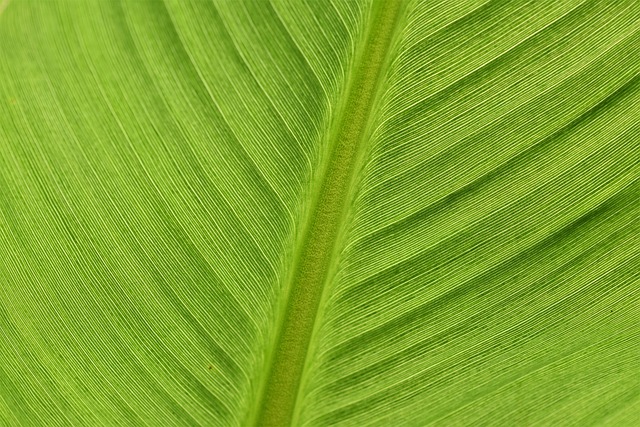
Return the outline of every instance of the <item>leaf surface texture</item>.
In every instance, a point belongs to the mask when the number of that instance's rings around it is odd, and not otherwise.
[[[300,368],[288,399],[287,424],[305,426],[639,425],[640,421],[639,233],[640,189],[640,4],[636,1],[583,1],[457,0],[385,2],[374,0],[163,0],[14,0],[0,4],[0,424],[10,426],[153,425],[172,426],[269,424],[270,380],[278,384],[277,359]],[[317,302],[304,306],[308,325],[295,363],[281,352],[281,338],[304,323],[287,311],[315,273]],[[319,272],[303,273],[314,247],[321,247]],[[375,44],[386,18],[386,45]],[[350,163],[340,161],[341,145],[350,149]],[[332,176],[335,164],[349,166]]]

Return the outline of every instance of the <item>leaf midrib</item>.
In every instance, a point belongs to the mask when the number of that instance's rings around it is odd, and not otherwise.
[[[286,287],[288,294],[280,327],[276,334],[272,352],[267,359],[267,375],[263,378],[258,406],[252,418],[253,424],[261,426],[286,426],[291,424],[313,330],[328,274],[350,195],[350,188],[359,154],[364,148],[363,141],[376,96],[377,90],[403,2],[399,0],[374,2],[362,48],[350,73],[343,104],[333,121],[334,125],[328,132],[329,157],[324,170],[316,183],[313,201],[303,229],[302,237],[296,248],[289,281]]]

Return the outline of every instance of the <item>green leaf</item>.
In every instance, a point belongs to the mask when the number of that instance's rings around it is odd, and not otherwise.
[[[640,424],[640,178],[640,6],[637,1],[414,0],[5,0],[0,3],[0,426],[214,426],[635,425]]]

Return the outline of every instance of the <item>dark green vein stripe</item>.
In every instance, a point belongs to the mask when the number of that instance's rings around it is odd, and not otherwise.
[[[376,93],[378,84],[403,1],[375,1],[364,46],[353,70],[343,107],[330,134],[330,145],[332,153],[318,187],[318,197],[314,200],[293,266],[288,299],[275,350],[270,359],[271,364],[255,422],[259,426],[286,426],[291,423],[309,344],[328,271],[349,193],[349,187]]]

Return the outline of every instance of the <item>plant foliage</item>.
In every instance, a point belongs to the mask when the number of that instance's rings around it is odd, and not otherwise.
[[[640,224],[640,4],[635,0],[46,0],[3,0],[0,6],[0,424],[10,426],[215,426],[640,425]]]

